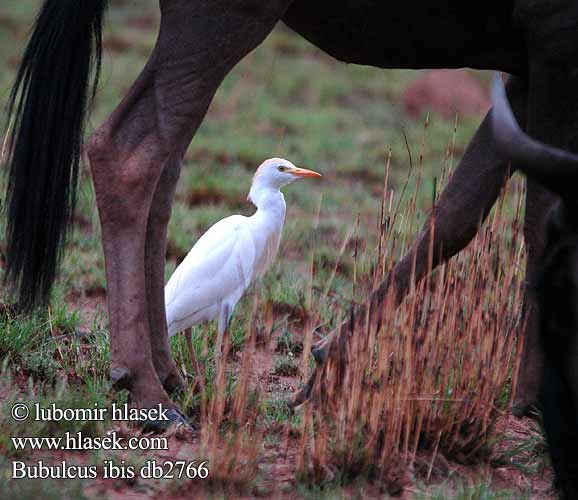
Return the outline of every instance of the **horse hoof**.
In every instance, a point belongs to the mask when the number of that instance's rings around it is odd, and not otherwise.
[[[310,399],[315,381],[316,381],[318,372],[318,368],[316,368],[314,372],[310,377],[306,384],[291,398],[287,401],[287,405],[292,414],[294,409],[308,401]]]
[[[177,409],[170,409],[164,414],[169,418],[166,420],[147,420],[143,426],[143,431],[148,432],[161,433],[167,431],[173,425],[177,429],[184,427],[187,429],[192,429],[192,427],[182,412]]]
[[[130,390],[132,378],[130,371],[124,367],[113,367],[110,371],[110,378],[112,386],[115,390],[124,390],[122,389]]]
[[[185,385],[180,375],[176,372],[171,372],[165,379],[163,383],[163,387],[169,395],[174,394],[184,389]]]
[[[318,364],[323,364],[327,358],[327,352],[328,350],[326,345],[322,345],[322,346],[315,345],[314,347],[313,345],[311,352],[315,360]]]
[[[520,418],[529,417],[534,419],[538,419],[539,412],[535,405],[529,403],[519,402],[513,404],[511,411],[513,416]]]

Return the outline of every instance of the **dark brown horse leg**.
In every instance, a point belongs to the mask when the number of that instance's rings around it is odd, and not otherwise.
[[[113,381],[130,389],[137,405],[152,406],[160,402],[173,407],[162,385],[178,380],[170,356],[165,323],[163,286],[164,244],[152,241],[166,233],[170,202],[178,173],[180,159],[201,121],[220,82],[235,64],[262,41],[285,11],[288,0],[259,3],[252,0],[241,0],[231,7],[230,2],[191,2],[187,0],[162,0],[160,35],[150,61],[124,100],[92,138],[88,147],[102,229],[107,276],[111,339],[111,374]],[[217,37],[213,31],[214,26],[227,27],[226,36]]]
[[[514,407],[516,414],[522,415],[535,403],[540,385],[540,378],[543,361],[542,348],[539,337],[539,319],[534,289],[545,244],[544,237],[545,226],[549,213],[549,208],[557,198],[539,184],[529,179],[524,232],[528,256],[526,275],[525,309],[527,321],[526,336]],[[576,77],[571,74],[577,70],[553,63],[534,62],[531,70],[527,134],[543,142],[574,152],[578,152],[578,138],[575,125],[578,121],[578,90],[576,86]],[[559,40],[565,40],[561,34]],[[559,103],[566,103],[562,107]]]
[[[396,304],[400,303],[408,292],[412,284],[422,279],[428,272],[428,257],[430,249],[431,216],[435,222],[433,249],[433,268],[437,267],[467,246],[478,230],[481,223],[489,213],[510,173],[509,165],[501,157],[492,145],[491,121],[487,115],[480,127],[472,139],[462,159],[413,245],[406,255],[391,271],[370,297],[370,302],[372,321],[380,322],[384,302],[390,289],[394,287]],[[524,124],[527,98],[525,82],[511,77],[507,87],[510,102],[519,123]],[[338,336],[344,341],[347,335],[339,335],[330,335],[314,348],[314,356],[318,362],[324,361]],[[306,395],[298,394],[297,402],[301,401]],[[415,261],[415,272],[411,272]]]
[[[428,255],[430,251],[431,240],[432,216],[434,219],[433,268],[448,260],[466,247],[477,233],[481,224],[486,218],[511,172],[508,165],[495,150],[492,143],[492,134],[489,116],[486,117],[471,141],[462,159],[411,248],[406,255],[391,271],[373,294],[371,300],[373,308],[378,311],[391,286],[395,288],[396,304],[401,303],[413,283],[420,281],[428,272]],[[511,77],[507,83],[508,96],[519,123],[524,127],[525,119],[525,110],[527,99],[525,82]],[[412,270],[415,261],[415,269],[412,277]]]
[[[576,394],[576,349],[575,278],[576,195],[573,188],[577,183],[571,183],[559,190],[566,211],[565,234],[550,234],[553,240],[548,241],[548,260],[539,254],[528,274],[528,287],[532,288],[539,283],[538,300],[545,314],[540,320],[540,330],[536,332],[537,339],[529,352],[540,361],[542,366],[534,366],[533,378],[540,381],[540,403],[549,452],[555,472],[560,498],[578,498],[578,444]],[[574,153],[578,152],[578,68],[576,64],[578,56],[578,15],[574,4],[569,3],[570,15],[564,17],[565,24],[563,28],[555,24],[561,17],[541,20],[540,24],[527,23],[532,59],[530,67],[528,121],[528,134],[543,142]],[[554,227],[552,212],[536,210],[540,228],[547,217]],[[544,248],[544,231],[535,236],[541,254]],[[537,267],[541,264],[543,276],[538,279]],[[546,53],[541,52],[545,46],[554,49]],[[535,306],[530,314],[538,315]],[[557,168],[556,163],[544,167]],[[538,1],[532,5],[541,7]],[[552,5],[544,1],[548,8]]]
[[[120,105],[101,128],[92,137],[87,147],[90,160],[101,224],[107,278],[111,352],[111,379],[117,386],[130,389],[137,405],[150,408],[160,402],[169,407],[173,407],[158,378],[152,360],[147,311],[145,269],[144,263],[147,220],[156,185],[164,167],[168,153],[159,134],[155,109],[154,74],[151,61]]]
[[[521,360],[512,411],[514,415],[520,417],[524,416],[536,406],[543,362],[543,358],[539,335],[539,318],[537,300],[534,289],[545,244],[545,226],[548,219],[549,209],[556,198],[538,183],[528,178],[524,227],[524,238],[526,249],[526,274],[524,296],[523,314],[521,325],[524,330],[524,340]]]
[[[497,159],[491,145],[485,144],[487,136],[483,135],[480,143],[475,136],[470,147],[475,147],[470,156],[467,152],[435,208],[434,252],[433,267],[449,259],[467,245],[476,232],[481,220],[486,217],[502,186],[497,182],[503,178],[506,166]],[[538,319],[535,301],[531,286],[526,286],[524,293],[524,311],[520,333],[524,338],[524,345],[513,407],[514,414],[520,416],[526,413],[527,409],[536,402],[541,366],[541,353],[538,343]],[[403,260],[397,264],[373,297],[374,307],[381,303],[391,284],[395,287],[397,304],[401,303],[411,286],[413,259],[415,258],[414,283],[423,278],[428,273],[428,261],[430,221],[428,221],[411,250]],[[545,210],[551,202],[551,195],[540,186],[528,181],[524,227],[524,237],[527,253],[527,281],[532,282],[537,269],[537,260],[541,256],[544,244],[542,234]],[[525,83],[511,79],[509,97],[518,122],[525,127],[525,109],[527,105],[527,93]],[[484,170],[476,169],[477,164]],[[466,197],[466,204],[461,200]]]
[[[182,383],[181,378],[171,355],[166,324],[166,319],[164,299],[164,276],[167,230],[176,185],[180,171],[180,157],[169,159],[157,184],[148,219],[145,252],[146,291],[147,295],[149,326],[151,334],[152,359],[158,376],[165,389],[170,393],[179,387]]]

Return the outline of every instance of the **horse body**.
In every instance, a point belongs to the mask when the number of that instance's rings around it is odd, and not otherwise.
[[[409,0],[402,2],[371,0],[323,0],[312,3],[305,0],[298,0],[291,5],[282,19],[285,23],[312,43],[334,57],[344,62],[368,65],[384,68],[460,68],[465,66],[480,69],[496,69],[513,74],[523,75],[528,69],[527,51],[522,31],[512,22],[513,3],[509,1],[502,2],[495,0],[475,4],[453,0],[444,0],[440,2],[423,2],[419,0]]]
[[[454,0],[425,4],[416,0],[389,2],[373,0],[349,0],[309,2],[302,0],[160,0],[161,22],[159,37],[149,61],[123,101],[86,144],[94,183],[102,230],[106,268],[111,339],[111,377],[117,384],[130,389],[137,404],[151,407],[159,403],[174,407],[167,395],[181,380],[170,355],[164,309],[164,268],[167,226],[182,158],[221,82],[234,65],[262,42],[280,20],[339,60],[390,68],[474,67],[499,69],[514,74],[508,85],[508,96],[518,122],[535,137],[565,148],[578,149],[574,129],[578,119],[578,78],[568,68],[576,60],[578,15],[571,0],[494,0],[474,5]],[[30,307],[46,299],[74,197],[70,196],[81,146],[77,129],[59,127],[60,123],[82,123],[92,43],[99,49],[99,21],[107,3],[103,0],[46,0],[23,61],[13,99],[16,128],[10,156],[8,275],[19,289],[22,304]],[[489,212],[510,172],[508,164],[495,148],[488,118],[484,119],[431,215],[435,220],[433,265],[437,265],[466,247]],[[428,220],[409,252],[368,300],[377,317],[388,289],[394,285],[400,301],[412,283],[427,274],[432,223]],[[538,184],[529,183],[525,234],[528,253],[528,280],[533,282],[544,245],[542,228],[552,196]],[[529,286],[526,295],[526,352],[521,379],[522,403],[533,401],[540,366],[535,301]],[[65,53],[69,54],[68,72],[46,73]],[[59,208],[49,231],[44,227],[46,206]],[[65,168],[47,192],[40,184],[61,167]],[[34,294],[30,283],[47,283],[43,294]],[[74,23],[85,31],[60,30]],[[72,109],[65,104],[75,96],[79,97]],[[37,247],[37,241],[43,241],[48,253]]]

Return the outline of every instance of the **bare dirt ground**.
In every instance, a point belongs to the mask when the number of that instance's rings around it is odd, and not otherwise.
[[[489,109],[491,104],[487,90],[465,70],[431,70],[408,85],[402,95],[404,108],[407,114],[414,119],[421,119],[428,110],[435,112],[447,120],[453,120],[457,114],[461,116],[477,116],[485,114]]]

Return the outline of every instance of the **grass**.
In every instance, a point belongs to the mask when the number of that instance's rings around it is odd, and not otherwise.
[[[306,409],[303,421],[300,462],[302,471],[317,480],[329,468],[338,468],[343,476],[357,477],[361,473],[385,482],[394,492],[408,482],[407,473],[415,467],[418,450],[430,449],[432,466],[438,452],[461,463],[474,463],[488,454],[488,444],[503,388],[509,384],[512,365],[516,365],[520,353],[516,335],[523,274],[510,265],[520,247],[520,234],[515,232],[510,251],[495,253],[486,249],[504,248],[508,228],[519,228],[504,219],[502,211],[498,210],[468,250],[418,286],[416,291],[396,310],[389,300],[382,327],[377,329],[363,317],[355,322],[344,357],[345,361],[332,359],[324,371],[324,386],[320,387],[318,407]],[[385,238],[401,237],[394,231]]]
[[[84,500],[88,499],[83,490],[84,486],[82,480],[71,480],[66,482],[55,480],[42,480],[40,479],[8,483],[7,481],[0,479],[0,496],[6,500],[34,500],[40,498],[48,500],[60,500],[64,498],[72,500]]]
[[[449,122],[424,109],[422,122],[407,118],[401,100],[405,87],[422,74],[339,64],[281,25],[224,80],[186,156],[169,227],[166,278],[208,226],[231,213],[252,213],[246,197],[254,170],[266,157],[281,156],[325,174],[322,182],[300,182],[286,190],[287,218],[278,259],[261,282],[254,286],[237,306],[232,324],[227,369],[215,374],[213,356],[215,324],[193,329],[194,348],[204,375],[198,377],[181,335],[170,340],[174,358],[191,386],[175,399],[197,425],[192,435],[171,436],[171,457],[208,458],[211,464],[211,482],[202,484],[193,480],[101,484],[79,481],[65,487],[57,482],[8,481],[6,462],[0,469],[0,498],[100,498],[116,490],[166,498],[198,492],[201,487],[214,497],[246,494],[311,498],[382,497],[405,489],[432,498],[508,498],[486,478],[470,484],[467,474],[436,472],[440,461],[468,465],[472,471],[488,465],[496,421],[507,408],[519,349],[514,330],[520,311],[523,252],[519,231],[523,194],[516,179],[477,240],[456,260],[440,269],[396,310],[389,309],[383,330],[354,335],[348,365],[330,364],[325,371],[325,386],[314,403],[291,414],[284,403],[307,378],[313,365],[309,355],[311,343],[340,325],[352,302],[361,303],[375,281],[404,254],[481,118],[460,116]],[[108,333],[104,305],[106,290],[98,218],[89,171],[84,167],[75,222],[50,312],[29,317],[14,316],[8,308],[0,313],[0,393],[3,401],[0,428],[0,451],[11,460],[15,455],[8,437],[18,435],[59,435],[71,428],[53,423],[18,424],[7,417],[12,402],[55,402],[65,407],[126,401],[127,394],[111,392],[108,381]],[[156,36],[158,13],[154,0],[114,0],[105,29],[105,57],[102,81],[89,126],[92,131],[114,109],[145,63]],[[0,7],[0,105],[5,102],[37,0],[7,0]],[[510,454],[502,458],[530,476],[546,471],[538,433],[511,443]],[[110,421],[85,430],[79,422],[71,427],[99,435],[115,426]],[[113,459],[141,462],[147,453],[113,454]],[[97,454],[88,458],[100,464],[105,455]],[[477,80],[486,81],[484,73],[472,73]],[[388,185],[384,191],[384,175],[389,168]],[[381,247],[385,259],[376,258]]]
[[[530,498],[529,494],[522,494],[518,491],[514,491],[504,490],[496,491],[492,489],[491,485],[486,482],[481,482],[477,485],[465,484],[459,481],[455,484],[444,484],[433,489],[420,492],[415,496],[416,500],[444,500],[448,498],[448,493],[451,492],[451,498],[455,500],[525,500]]]

